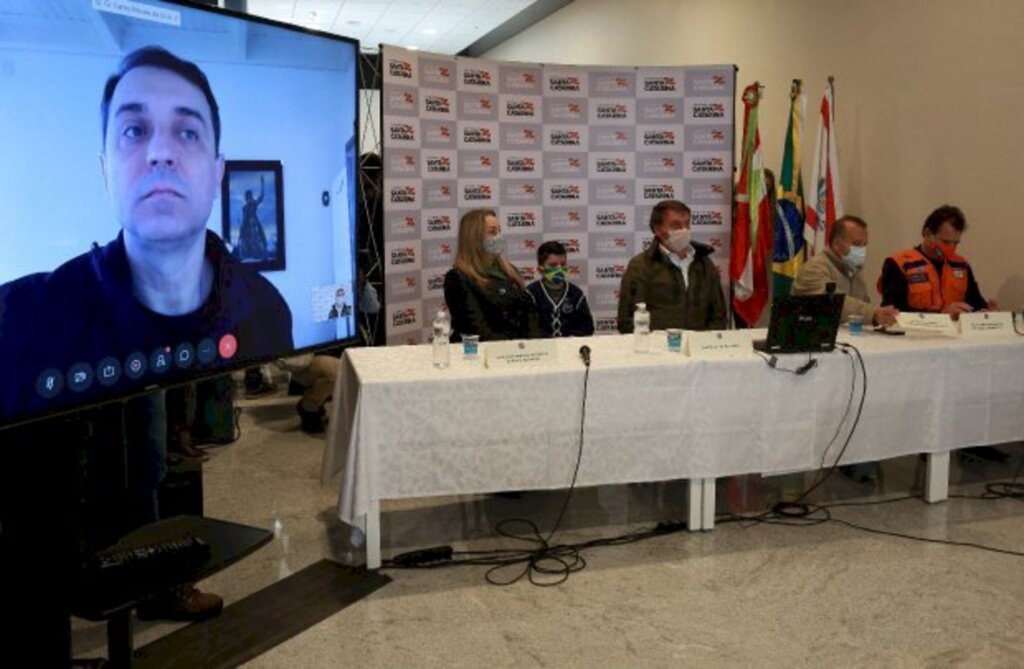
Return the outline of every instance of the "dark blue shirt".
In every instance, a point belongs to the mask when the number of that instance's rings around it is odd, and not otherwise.
[[[567,283],[561,295],[556,299],[544,287],[543,280],[538,280],[526,286],[534,300],[539,316],[540,329],[545,337],[580,336],[588,336],[593,335],[595,328],[587,300],[581,289],[572,283]]]
[[[214,269],[213,288],[205,303],[193,313],[170,317],[150,311],[135,298],[122,234],[103,247],[96,246],[53,271],[28,275],[0,287],[0,426],[45,412],[56,411],[137,392],[154,385],[178,382],[228,366],[282,355],[292,350],[292,313],[274,286],[253,269],[232,259],[220,239],[207,231],[206,254]],[[152,357],[162,350],[172,357],[182,345],[193,347],[182,363],[168,357],[169,366],[160,373],[151,365]],[[61,372],[63,388],[49,399],[36,386],[48,378],[47,369]],[[84,362],[94,375],[86,388],[72,388],[71,369]],[[114,383],[100,383],[99,362],[112,358],[121,366]],[[132,354],[140,354],[147,360],[138,379],[131,378],[125,368]],[[237,345],[227,358],[220,354],[220,346],[225,335],[232,335]],[[211,360],[201,363],[199,349],[203,341],[208,354],[211,341],[218,350]]]

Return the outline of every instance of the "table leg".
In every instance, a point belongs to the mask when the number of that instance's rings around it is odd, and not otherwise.
[[[701,526],[703,531],[711,531],[714,527],[715,521],[716,499],[716,477],[701,479],[702,497],[702,522]]]
[[[115,669],[122,669],[131,668],[133,661],[133,627],[132,610],[129,606],[112,614],[107,621],[108,658],[109,666]]]
[[[926,455],[925,502],[934,503],[945,501],[948,497],[950,458],[950,451],[938,453],[930,453]]]
[[[367,568],[375,570],[381,568],[381,537],[380,514],[380,504],[379,500],[373,499],[370,503],[366,518],[366,546]]]
[[[702,529],[702,479],[687,479],[688,499],[688,512],[687,527],[688,531],[698,531]]]

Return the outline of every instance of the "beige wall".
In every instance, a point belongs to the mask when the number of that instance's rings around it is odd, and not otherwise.
[[[804,144],[806,186],[817,125],[815,114],[828,75],[835,75],[840,174],[846,212],[863,215],[872,226],[867,274],[876,278],[886,253],[917,243],[923,218],[937,205],[948,202],[963,207],[970,224],[960,251],[971,261],[985,296],[1015,310],[1024,307],[1024,229],[1018,221],[1024,198],[1024,183],[1013,178],[1024,155],[1024,66],[1024,0],[652,0],[578,0],[487,54],[494,59],[573,64],[676,65],[736,63],[739,89],[757,79],[766,87],[760,119],[766,165],[778,169],[784,137],[790,79],[803,78],[809,102]]]

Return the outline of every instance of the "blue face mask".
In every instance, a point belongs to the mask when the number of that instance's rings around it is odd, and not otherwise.
[[[867,248],[866,246],[851,246],[848,252],[842,259],[845,265],[852,270],[856,270],[865,265]]]

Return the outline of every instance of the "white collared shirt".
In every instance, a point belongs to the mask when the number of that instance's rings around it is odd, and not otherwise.
[[[684,283],[684,287],[688,289],[688,270],[694,258],[695,254],[692,245],[688,247],[686,255],[681,258],[676,254],[666,248],[663,244],[659,244],[661,250],[680,271],[682,275]]]

